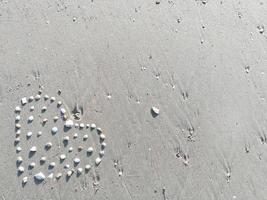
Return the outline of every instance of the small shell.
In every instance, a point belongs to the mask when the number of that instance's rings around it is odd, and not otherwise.
[[[22,149],[19,145],[16,149],[17,152],[21,152],[22,150]]]
[[[52,143],[51,142],[47,142],[45,145],[45,148],[48,149],[52,147]]]
[[[16,123],[15,126],[18,130],[19,129],[21,128],[21,125],[18,123]]]
[[[106,144],[107,143],[103,142],[102,141],[101,146],[103,149],[106,148]]]
[[[28,100],[30,102],[34,100],[34,97],[32,96],[30,96]]]
[[[24,171],[24,167],[20,166],[18,168],[18,172],[23,173]]]
[[[155,115],[159,115],[160,112],[158,108],[153,106],[151,109],[151,110]]]
[[[78,174],[80,174],[84,171],[83,170],[82,168],[78,168],[77,171]]]
[[[61,114],[65,114],[66,112],[67,111],[63,108],[60,109]]]
[[[42,121],[43,125],[44,124],[49,120],[46,118],[44,118]]]
[[[51,130],[52,133],[55,134],[58,132],[58,128],[57,127],[53,127]]]
[[[37,101],[40,100],[41,97],[38,93],[35,97],[36,102]]]
[[[60,101],[59,102],[58,100],[57,105],[59,108],[62,104],[62,102]]]
[[[64,142],[68,142],[69,140],[69,136],[65,136],[63,139]]]
[[[89,147],[87,150],[87,153],[93,153],[93,147]]]
[[[36,152],[37,151],[37,147],[36,146],[32,146],[34,147],[31,147],[30,152]]]
[[[55,162],[51,162],[49,165],[50,168],[54,168],[56,165],[56,163]]]
[[[57,172],[56,179],[60,179],[62,177],[62,173],[58,173]]]
[[[42,94],[42,90],[40,88],[38,91],[38,94]]]
[[[31,132],[29,132],[25,135],[29,138],[31,137],[33,133]]]
[[[44,100],[48,100],[49,98],[50,97],[46,94],[45,96],[44,94]]]
[[[75,133],[73,136],[74,140],[75,139],[78,137],[78,133]]]
[[[67,173],[68,178],[69,177],[73,174],[73,170],[69,170]]]
[[[16,122],[20,120],[21,119],[20,115],[17,115],[15,119]]]
[[[90,124],[86,124],[86,128],[90,128]]]
[[[37,135],[39,138],[42,134],[42,132],[40,131],[38,131]]]
[[[79,125],[82,130],[85,126],[84,123],[80,123],[80,125]]]
[[[60,156],[60,160],[65,160],[66,159],[66,155],[65,154],[61,154]]]
[[[47,178],[53,179],[54,175],[53,173],[52,173],[48,175]]]
[[[118,173],[119,176],[122,176],[123,174],[122,170],[121,172],[120,170]]]
[[[67,119],[64,126],[68,128],[71,128],[73,125],[74,124],[72,120],[68,119],[68,121]]]
[[[16,136],[19,136],[21,134],[21,130],[16,130]]]
[[[100,138],[101,140],[105,140],[105,138],[106,138],[104,134],[100,134]]]
[[[99,151],[100,158],[101,157],[103,157],[105,153],[102,149],[101,151]]]
[[[70,147],[68,151],[71,152],[73,151],[73,147]]]
[[[18,106],[15,107],[15,112],[19,113],[20,111],[21,113],[21,108]]]
[[[64,121],[68,119],[68,117],[65,113],[63,116],[63,119]]]
[[[99,127],[98,126],[97,131],[98,133],[102,133],[102,129]]]
[[[28,122],[32,122],[34,119],[35,118],[31,115],[30,117],[29,115]]]
[[[83,147],[81,146],[79,146],[78,149],[78,151],[82,151]]]
[[[37,165],[33,162],[28,165],[32,168],[33,168]]]
[[[24,96],[21,100],[21,104],[24,105],[27,103],[27,98],[25,97]]]
[[[102,160],[100,159],[102,158],[97,157],[95,160],[95,164],[98,165],[100,164]]]
[[[16,137],[14,141],[16,142],[14,143],[19,143],[20,142],[20,138],[18,137],[17,138]]]
[[[22,180],[22,184],[26,184],[28,180],[28,177],[24,177]]]
[[[20,156],[18,157],[17,158],[17,163],[19,164],[23,162],[23,160],[21,156]]]
[[[83,137],[83,140],[87,140],[88,139],[88,135],[86,133]]]
[[[75,164],[79,164],[80,163],[80,159],[78,158],[74,158],[74,160],[73,160]]]
[[[30,111],[34,111],[35,107],[33,106],[31,106],[30,109]]]
[[[41,157],[40,162],[44,163],[45,161],[46,163],[46,157]]]
[[[96,124],[92,123],[91,125],[91,129],[95,129],[96,128]]]
[[[66,169],[67,169],[71,166],[68,164],[67,164],[63,167]]]
[[[58,116],[54,116],[53,120],[56,121],[60,118]]]
[[[43,181],[46,177],[45,176],[42,172],[40,172],[36,174],[35,173],[34,178],[39,181]]]
[[[85,170],[88,171],[91,169],[91,165],[87,164],[85,167]]]
[[[53,102],[57,99],[55,97],[51,97],[50,100],[52,102]]]
[[[45,107],[44,105],[41,110],[43,112],[45,112],[47,109],[46,105]]]

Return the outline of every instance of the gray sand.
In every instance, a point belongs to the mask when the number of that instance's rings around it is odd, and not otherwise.
[[[267,83],[266,74],[267,57],[266,50],[266,33],[263,26],[267,24],[267,4],[263,1],[232,1],[228,0],[214,1],[156,1],[95,0],[89,1],[17,0],[9,1],[5,0],[0,2],[0,144],[0,200],[97,199],[112,199],[133,200],[137,199],[182,200],[267,199],[266,194],[267,177],[266,100]],[[35,184],[31,176],[40,171],[47,172],[38,165],[33,174],[25,168],[25,172],[29,177],[28,183],[23,188],[21,183],[23,176],[17,176],[16,153],[14,145],[14,107],[20,104],[21,97],[36,94],[40,85],[44,85],[45,94],[56,95],[58,88],[62,90],[61,97],[69,110],[73,109],[76,102],[83,108],[82,121],[95,122],[106,134],[107,146],[102,163],[96,168],[94,173],[83,174],[79,177],[74,176],[67,182],[63,177],[58,181],[48,180],[40,184]],[[31,144],[24,143],[26,149],[35,144],[44,143],[48,136],[43,134],[44,141],[33,139]],[[154,106],[160,109],[159,116],[152,116],[150,109]],[[49,133],[51,127],[43,129]],[[80,157],[83,162],[87,157]],[[33,126],[34,132],[39,129]],[[118,162],[116,168],[113,162]]]

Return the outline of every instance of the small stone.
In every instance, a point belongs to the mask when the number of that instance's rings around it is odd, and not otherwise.
[[[63,167],[66,169],[67,169],[71,166],[68,164],[67,164]]]
[[[65,154],[61,154],[60,156],[60,160],[62,160],[62,161],[66,159],[66,155]]]
[[[35,173],[34,178],[39,181],[43,181],[46,177],[45,176],[42,172],[40,172],[36,174]]]
[[[42,90],[40,88],[38,91],[39,96],[41,93],[42,95]]]
[[[90,128],[90,124],[86,124],[86,128]]]
[[[78,168],[77,171],[78,174],[80,174],[84,171],[83,170],[82,168]]]
[[[69,136],[65,136],[63,139],[64,142],[68,142],[69,140]]]
[[[33,168],[37,165],[33,162],[29,164],[30,168]]]
[[[120,175],[118,176],[120,176],[124,175],[123,174],[122,170],[121,172],[120,170],[118,174]]]
[[[153,107],[151,108],[152,112],[156,115],[159,115],[160,112],[158,108],[157,107]]]
[[[31,95],[28,100],[30,102],[32,102],[34,99],[33,95],[32,97]]]
[[[60,118],[58,116],[54,116],[53,120],[56,121]]]
[[[87,150],[87,153],[93,153],[93,147],[89,147]]]
[[[73,160],[75,164],[79,164],[80,163],[80,159],[78,158],[76,158]]]
[[[44,94],[44,100],[48,100],[49,98],[50,97],[46,94],[45,96]]]
[[[73,147],[70,147],[68,151],[71,152],[73,151]]]
[[[96,124],[92,123],[91,125],[91,129],[95,129],[96,128]]]
[[[73,121],[69,119],[70,120],[66,120],[65,125],[65,127],[70,128],[72,127],[74,123],[73,122]]]
[[[97,131],[98,133],[102,133],[102,129],[99,127],[98,126]]]
[[[27,138],[30,138],[31,137],[33,133],[31,132],[29,132],[26,134]]]
[[[57,93],[59,94],[57,95],[61,95],[62,91],[59,89]]]
[[[42,163],[46,162],[46,157],[41,157],[40,162]]]
[[[41,110],[43,112],[45,112],[47,109],[46,105],[45,107],[44,105]]]
[[[87,164],[85,167],[85,170],[88,171],[91,169],[91,165]]]
[[[44,118],[42,121],[43,125],[44,124],[49,120],[46,118]]]
[[[28,122],[32,122],[34,119],[34,117],[33,116],[29,116],[28,121]]]
[[[83,150],[83,147],[81,146],[79,146],[78,149],[79,152]]]
[[[53,102],[57,99],[55,97],[51,97],[50,100],[52,102]]]
[[[16,130],[16,136],[19,136],[21,134],[21,130],[19,129],[20,130]]]
[[[34,111],[35,107],[33,106],[31,106],[30,109],[30,111]]]
[[[45,145],[46,150],[47,149],[50,149],[52,147],[52,143],[51,142],[47,142]]]
[[[64,113],[63,118],[64,121],[68,119],[67,115],[65,114]]]
[[[52,173],[48,175],[47,178],[52,179],[53,179],[54,175],[53,173]]]
[[[101,146],[103,149],[106,148],[106,144],[107,143],[103,142],[102,141]]]
[[[22,149],[19,145],[16,149],[16,150],[18,153],[22,151]]]
[[[86,133],[83,137],[83,140],[87,140],[88,139],[88,135]]]
[[[23,162],[23,160],[21,156],[20,156],[18,157],[17,158],[17,163],[19,164]]]
[[[49,165],[50,168],[54,168],[56,165],[56,163],[55,162],[51,162]]]
[[[78,137],[78,133],[75,133],[73,136],[74,140],[75,139]]]
[[[41,97],[38,93],[35,97],[36,102],[37,101],[40,100]]]
[[[105,153],[102,149],[99,153],[100,157],[103,157]]]
[[[22,184],[26,184],[28,180],[28,177],[24,177],[22,180]]]
[[[21,108],[18,106],[15,107],[15,112],[19,113],[20,111],[21,113]]]
[[[76,122],[74,126],[76,127],[74,128],[76,128],[80,127],[79,126],[78,122],[77,124]]]
[[[24,171],[24,167],[20,166],[18,168],[18,172],[21,173],[25,172]]]
[[[53,127],[51,130],[52,133],[55,134],[58,132],[58,128],[57,127]]]
[[[42,134],[42,132],[40,131],[38,131],[37,135],[39,138]]]
[[[20,138],[18,137],[16,138],[15,139],[15,143],[19,143],[20,142]]]
[[[21,125],[18,123],[16,123],[15,126],[18,130],[19,129],[21,128]]]
[[[57,172],[56,179],[60,179],[62,177],[62,173],[58,173]]]
[[[85,126],[84,123],[80,123],[80,125],[79,125],[82,130]]]
[[[62,102],[60,101],[58,101],[57,105],[59,108],[62,104]]]
[[[61,114],[65,114],[66,112],[67,111],[63,108],[60,109]]]
[[[101,163],[101,158],[97,157],[95,160],[95,164],[98,165]]]
[[[69,177],[73,174],[73,170],[69,170],[67,173],[68,178]]]
[[[105,140],[105,138],[106,138],[104,134],[100,134],[100,138],[101,140]]]
[[[36,146],[32,146],[34,147],[31,147],[30,152],[34,152],[33,153],[37,151],[37,147]]]
[[[17,122],[21,119],[20,115],[17,115],[15,119],[16,123]]]
[[[25,97],[24,96],[21,100],[21,104],[24,105],[27,103],[27,98]]]

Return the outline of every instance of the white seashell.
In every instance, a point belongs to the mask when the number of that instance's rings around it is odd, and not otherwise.
[[[31,147],[30,152],[36,152],[37,151],[37,147],[36,146],[32,146],[34,147]]]
[[[60,160],[65,160],[66,159],[66,155],[65,154],[61,154],[60,156]]]
[[[58,116],[54,116],[53,120],[56,121],[60,118]]]
[[[53,102],[57,99],[55,97],[51,97],[50,100],[52,102]]]
[[[69,140],[69,136],[65,136],[63,139],[64,142],[68,142]]]
[[[100,158],[101,157],[103,157],[105,153],[102,149],[101,151],[99,151]]]
[[[104,134],[100,134],[100,138],[101,140],[105,140],[105,138],[106,138]]]
[[[34,97],[32,96],[30,96],[28,100],[30,102],[34,100]]]
[[[76,122],[74,126],[76,127],[74,128],[76,128],[80,127],[79,126],[78,122],[77,124]]]
[[[21,133],[21,130],[16,130],[16,134],[18,137]]]
[[[27,103],[27,98],[25,97],[24,96],[21,100],[21,104],[24,105]]]
[[[93,147],[89,147],[87,150],[87,153],[93,153]]]
[[[65,126],[65,127],[70,128],[72,127],[74,123],[73,122],[72,120],[68,119],[67,121],[66,119]]]
[[[36,174],[35,173],[34,178],[39,181],[43,181],[46,177],[45,176],[42,172],[40,172]]]
[[[42,134],[42,132],[40,131],[38,131],[37,135],[39,138]]]
[[[61,178],[62,177],[62,173],[57,173],[56,178],[57,179]]]
[[[100,133],[102,133],[102,129],[99,127],[98,126],[97,131]]]
[[[22,126],[18,123],[16,123],[15,127],[18,129],[22,128],[20,127]]]
[[[41,157],[40,162],[44,163],[46,161],[46,157]]]
[[[23,162],[23,160],[21,156],[20,156],[18,157],[17,158],[17,163],[19,164]]]
[[[60,101],[58,101],[57,104],[58,107],[62,105],[62,102]]]
[[[21,112],[21,108],[18,106],[15,107],[15,112]]]
[[[95,129],[96,128],[96,124],[92,123],[91,125],[91,129]]]
[[[73,160],[75,164],[79,164],[80,163],[80,159],[78,158],[74,158],[74,160]]]
[[[36,102],[37,101],[40,100],[41,97],[38,93],[35,97]]]
[[[106,143],[104,142],[103,143],[102,141],[101,146],[103,149],[106,147]]]
[[[91,165],[87,164],[85,167],[86,172],[87,171],[91,169]]]
[[[83,170],[82,168],[78,168],[77,171],[78,174],[80,174],[84,171]]]
[[[48,175],[47,178],[53,179],[54,175],[53,173],[52,173]]]
[[[78,133],[75,133],[73,136],[74,140],[75,139],[78,137]]]
[[[73,151],[73,147],[70,147],[68,151],[71,152]]]
[[[30,109],[30,111],[34,111],[35,107],[33,106],[31,106]]]
[[[123,175],[123,172],[121,171],[119,171],[118,175],[121,176]]]
[[[90,128],[90,124],[86,124],[86,128]]]
[[[20,166],[18,168],[18,172],[23,173],[24,171],[24,167]]]
[[[45,107],[44,105],[41,110],[43,112],[45,112],[47,109],[46,105]]]
[[[79,125],[82,130],[85,126],[84,123],[80,123],[80,125]]]
[[[47,142],[45,145],[45,148],[48,149],[52,147],[52,143],[51,142]]]
[[[88,135],[86,133],[83,137],[83,140],[87,140],[88,139]]]
[[[100,159],[102,158],[97,157],[95,160],[95,164],[98,165],[100,164],[102,160]]]
[[[33,168],[37,165],[33,162],[28,165],[32,168]]]
[[[63,167],[66,169],[67,169],[71,166],[68,164],[67,164]]]
[[[20,115],[17,115],[15,119],[15,121],[19,121],[21,119]]]
[[[28,121],[31,122],[35,119],[34,118],[33,116],[29,116]]]
[[[49,165],[50,168],[54,168],[56,165],[56,163],[55,162],[51,162]]]
[[[49,98],[50,97],[46,94],[45,96],[44,94],[44,100],[48,100]]]
[[[65,114],[66,112],[67,111],[63,108],[60,109],[61,114]]]
[[[22,150],[22,149],[19,145],[16,149],[17,152],[21,152]]]
[[[20,138],[18,137],[16,138],[15,139],[15,143],[19,143],[20,142]]]
[[[151,109],[154,114],[159,115],[160,112],[158,108],[153,106]]]
[[[33,133],[32,132],[28,132],[26,135],[28,138],[31,137]]]
[[[73,174],[73,170],[69,170],[67,173],[68,178],[69,177]]]
[[[52,133],[55,134],[58,132],[58,128],[57,127],[53,127],[51,130]]]
[[[27,183],[28,179],[28,177],[24,177],[22,180],[22,183],[25,184]]]

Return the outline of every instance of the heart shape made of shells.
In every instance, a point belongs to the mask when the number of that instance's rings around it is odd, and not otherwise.
[[[42,90],[39,90],[37,95],[28,97],[21,98],[21,105],[15,107],[15,137],[14,144],[17,157],[16,164],[18,177],[21,177],[22,185],[24,185],[31,179],[36,183],[40,183],[49,178],[55,181],[60,179],[62,176],[66,176],[66,180],[70,179],[74,173],[78,177],[89,172],[94,168],[99,166],[104,156],[106,147],[105,136],[100,127],[93,123],[75,123],[70,113],[60,98],[59,93],[57,97],[45,95],[42,95]]]

